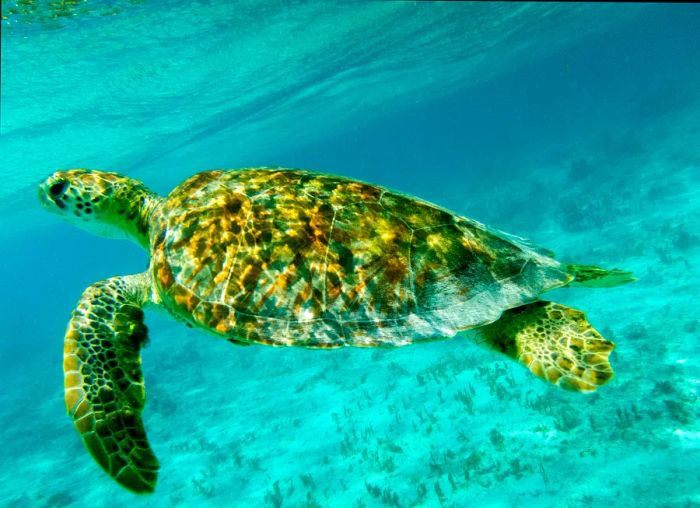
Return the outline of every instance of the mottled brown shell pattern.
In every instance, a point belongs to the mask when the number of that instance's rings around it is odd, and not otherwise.
[[[361,182],[303,171],[267,168],[229,171],[203,171],[184,182],[166,198],[151,227],[152,268],[157,292],[165,305],[190,323],[210,330],[234,342],[317,347],[403,345],[415,340],[451,336],[457,331],[493,321],[504,310],[534,299],[541,291],[563,285],[570,279],[554,260],[486,229],[480,224],[414,198]]]

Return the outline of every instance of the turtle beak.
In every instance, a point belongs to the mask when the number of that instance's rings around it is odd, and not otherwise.
[[[63,200],[63,196],[68,188],[68,181],[62,178],[57,178],[52,176],[39,185],[39,200],[43,206],[49,209],[56,207],[63,210],[67,207]]]

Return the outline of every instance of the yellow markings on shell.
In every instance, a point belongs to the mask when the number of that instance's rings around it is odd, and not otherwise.
[[[396,233],[390,230],[388,230],[381,233],[381,238],[384,242],[388,243],[392,241],[396,238]]]
[[[443,244],[441,235],[437,233],[429,234],[426,240],[429,247],[434,250],[438,251],[442,251],[444,247]]]

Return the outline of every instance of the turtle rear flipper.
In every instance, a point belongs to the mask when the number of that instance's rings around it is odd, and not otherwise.
[[[88,449],[100,466],[125,487],[135,492],[152,492],[155,486],[159,464],[148,443],[140,414],[145,402],[145,393],[140,363],[140,350],[147,337],[147,329],[143,321],[142,305],[146,299],[148,276],[141,274],[114,278],[95,283],[86,290],[73,314],[66,333],[64,344],[64,365],[65,399],[68,412]]]
[[[583,312],[552,302],[538,301],[505,311],[499,320],[480,329],[479,333],[488,346],[499,351],[524,364],[537,376],[544,380],[563,388],[578,391],[593,391],[611,379],[614,373],[608,361],[608,357],[615,345],[601,336],[587,321]]]

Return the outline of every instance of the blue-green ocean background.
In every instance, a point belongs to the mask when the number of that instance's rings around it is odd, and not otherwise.
[[[224,2],[3,2],[0,245],[3,278],[0,389],[0,505],[14,507],[263,506],[289,507],[466,506],[700,506],[700,8],[696,5],[617,4]],[[62,405],[62,337],[70,312],[85,287],[106,277],[143,271],[149,257],[134,244],[93,237],[42,211],[36,199],[36,183],[58,168],[87,167],[123,172],[164,194],[190,174],[206,169],[260,165],[299,167],[354,177],[411,193],[553,249],[561,259],[633,270],[639,279],[635,284],[609,289],[560,289],[547,297],[586,311],[591,322],[618,346],[612,357],[617,377],[593,396],[564,392],[540,382],[523,369],[460,338],[392,350],[314,351],[258,347],[238,348],[154,312],[147,315],[151,339],[142,356],[149,401],[143,414],[150,440],[163,466],[156,493],[145,497],[126,492],[103,473],[85,450]]]

